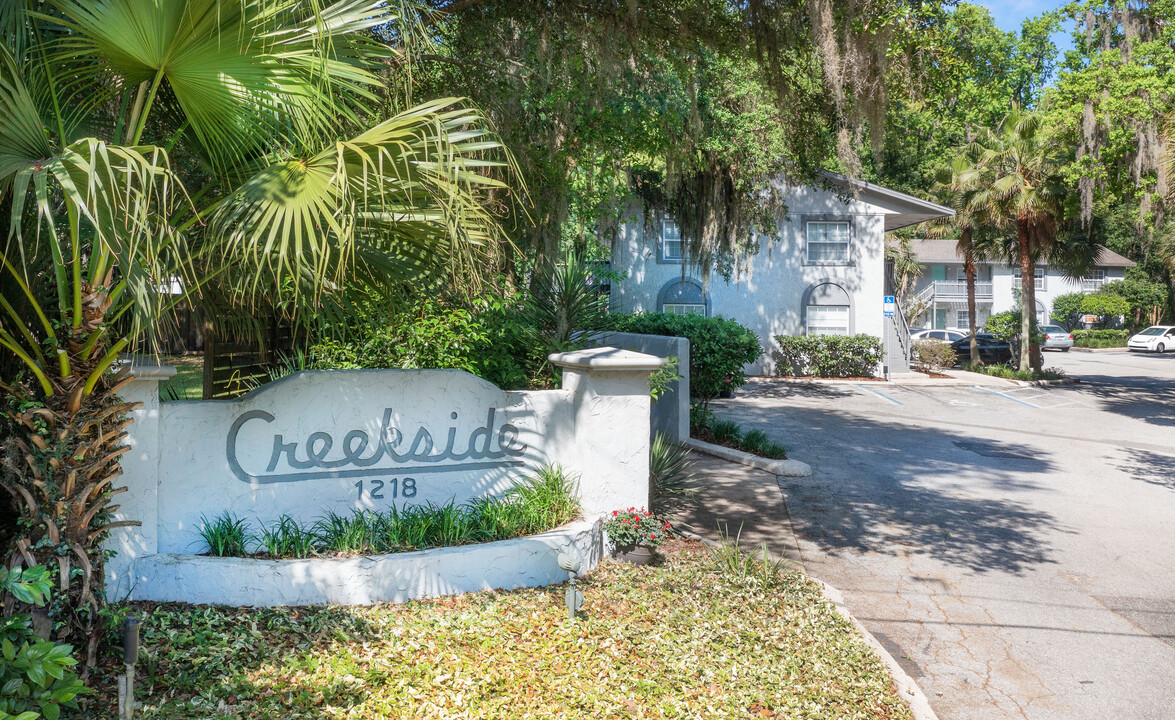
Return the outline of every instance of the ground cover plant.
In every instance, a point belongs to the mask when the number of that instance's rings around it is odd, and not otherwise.
[[[979,365],[968,364],[962,368],[967,371],[975,372],[1007,379],[1024,381],[1053,380],[1063,379],[1066,375],[1061,368],[1046,368],[1042,370],[1017,370],[1003,364]]]
[[[391,508],[387,511],[355,510],[349,515],[330,512],[313,523],[300,523],[286,514],[270,525],[259,527],[230,513],[204,519],[199,531],[207,554],[220,557],[266,556],[272,558],[304,558],[316,555],[340,556],[390,553],[494,541],[535,534],[556,528],[578,517],[581,510],[575,492],[575,479],[556,466],[545,466],[501,496],[481,498],[465,505],[428,503]]]
[[[562,587],[482,592],[394,606],[235,609],[175,604],[130,604],[119,608],[143,619],[139,688],[142,720],[176,720],[194,718],[477,718],[660,718],[741,717],[895,720],[911,717],[884,667],[813,582],[800,574],[763,570],[741,573],[723,569],[698,542],[672,541],[662,546],[662,564],[640,567],[607,562],[579,581],[586,599],[580,621],[567,622]],[[94,683],[102,695],[87,702],[97,718],[114,718],[113,673],[121,671],[120,656],[107,657],[107,673]]]
[[[745,431],[735,421],[719,419],[707,409],[691,410],[691,437],[721,445],[771,459],[787,459],[786,448],[768,437],[766,433],[760,430]]]
[[[775,354],[781,373],[805,377],[839,378],[856,377],[875,377],[878,365],[884,356],[880,339],[871,335],[859,334],[851,336],[814,335],[802,336],[775,336],[780,349]]]

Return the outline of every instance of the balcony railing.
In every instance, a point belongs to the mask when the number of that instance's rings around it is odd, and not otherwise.
[[[919,298],[928,301],[936,299],[940,300],[953,299],[967,299],[967,283],[963,281],[935,281],[919,294]],[[975,296],[977,300],[991,300],[993,296],[993,284],[989,282],[975,282]]]

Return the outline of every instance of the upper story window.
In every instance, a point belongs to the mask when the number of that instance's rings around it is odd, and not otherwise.
[[[1105,269],[1093,269],[1081,279],[1082,287],[1083,290],[1099,290],[1105,283]]]
[[[806,258],[808,263],[831,264],[847,264],[850,259],[850,247],[851,227],[848,221],[808,221],[805,226],[806,234]]]
[[[1045,269],[1039,266],[1034,268],[1034,290],[1045,290]],[[1014,270],[1014,276],[1018,284],[1022,277],[1021,268],[1017,267]]]
[[[681,234],[679,226],[672,220],[665,219],[661,221],[661,245],[663,258],[667,260],[682,260],[684,256],[683,246]]]

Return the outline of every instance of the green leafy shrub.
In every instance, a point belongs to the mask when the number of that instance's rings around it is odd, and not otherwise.
[[[1125,347],[1132,333],[1124,329],[1081,329],[1072,331],[1075,346],[1092,348]]]
[[[957,355],[953,347],[948,343],[932,340],[921,340],[912,344],[912,356],[920,369],[926,372],[953,367],[957,361]]]
[[[88,691],[73,671],[76,661],[72,656],[72,646],[39,639],[33,631],[31,615],[17,614],[0,618],[0,717],[16,720],[35,720],[42,717],[48,720],[57,720],[63,708],[77,709],[76,696]],[[49,571],[43,566],[10,571],[0,565],[0,595],[9,594],[20,602],[42,607],[48,603],[52,585]]]
[[[723,391],[738,388],[746,383],[744,366],[757,360],[762,353],[758,338],[752,331],[732,319],[721,316],[679,315],[664,313],[611,314],[604,322],[604,329],[635,333],[681,337],[690,340],[690,394],[699,399],[704,406]]]
[[[624,510],[614,510],[603,526],[612,542],[619,548],[640,547],[656,548],[670,537],[671,524],[658,518],[643,508],[630,507]]]
[[[1081,309],[1083,313],[1097,316],[1099,324],[1104,327],[1105,325],[1119,317],[1129,315],[1132,309],[1130,302],[1123,297],[1109,292],[1102,291],[1086,295],[1081,304]]]
[[[775,353],[779,368],[794,375],[831,378],[858,377],[873,377],[884,354],[880,339],[866,334],[849,336],[812,335],[806,336],[776,336],[780,349]]]
[[[962,368],[967,371],[980,373],[1012,380],[1030,381],[1043,380],[1055,380],[1065,378],[1065,372],[1059,368],[1046,368],[1040,371],[1030,370],[1017,370],[1004,364],[982,365],[974,365],[968,364]]]
[[[986,321],[984,327],[985,332],[1009,343],[1013,348],[1013,354],[1020,341],[1022,316],[1019,310],[1015,310],[992,314]],[[1039,344],[1044,341],[1044,334],[1039,325],[1032,323],[1035,335],[1035,342]]]
[[[1052,321],[1058,323],[1068,330],[1072,330],[1079,323],[1084,312],[1082,307],[1086,294],[1081,292],[1061,294],[1053,299],[1053,307],[1050,317]]]
[[[323,338],[310,348],[310,362],[313,367],[323,369],[390,368],[454,368],[468,371],[506,389],[526,387],[541,361],[541,354],[529,344],[522,311],[502,298],[489,297],[476,300],[471,308],[447,304],[435,298],[406,299],[401,306],[370,311],[372,315],[362,317],[339,338]]]
[[[690,408],[690,425],[691,435],[702,433],[708,433],[710,427],[716,420],[715,414],[707,407],[699,403],[693,403]]]

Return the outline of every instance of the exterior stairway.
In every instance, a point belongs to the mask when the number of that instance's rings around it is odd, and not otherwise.
[[[895,303],[895,310],[894,317],[884,319],[884,329],[883,346],[885,353],[883,361],[888,370],[888,375],[910,372],[910,361],[911,343],[909,327],[903,311],[900,305]]]

